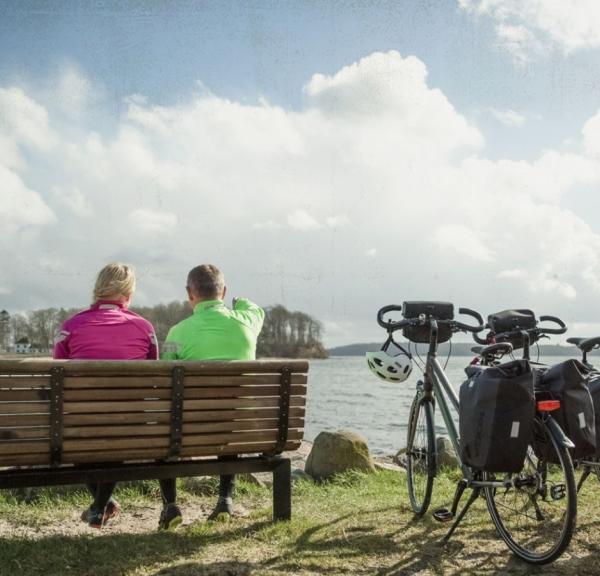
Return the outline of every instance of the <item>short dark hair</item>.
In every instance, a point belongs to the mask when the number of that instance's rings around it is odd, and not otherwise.
[[[203,264],[194,268],[189,272],[187,280],[187,286],[189,290],[199,297],[209,299],[213,299],[220,298],[225,285],[224,276],[222,272],[215,266],[210,264]]]

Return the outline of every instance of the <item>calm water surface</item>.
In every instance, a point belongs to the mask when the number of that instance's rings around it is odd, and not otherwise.
[[[371,452],[378,454],[391,454],[405,445],[406,431],[409,410],[414,395],[416,382],[422,375],[415,364],[410,378],[404,383],[394,384],[381,381],[370,373],[364,357],[334,357],[324,360],[311,360],[308,381],[306,428],[305,439],[312,441],[320,431],[351,430],[359,433],[367,439]],[[464,368],[471,359],[466,356],[456,356],[449,359],[446,373],[457,391],[465,378]],[[548,357],[544,360],[550,364],[567,360],[563,357]],[[444,426],[440,415],[436,412],[436,424]],[[443,428],[439,428],[437,433],[443,433]]]

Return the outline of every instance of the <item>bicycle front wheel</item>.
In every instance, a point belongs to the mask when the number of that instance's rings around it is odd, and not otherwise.
[[[533,564],[543,564],[551,562],[560,556],[570,542],[574,530],[576,518],[576,485],[572,461],[569,452],[562,442],[563,434],[555,420],[536,417],[534,424],[534,440],[528,450],[522,471],[517,474],[507,475],[502,478],[498,475],[486,474],[485,479],[506,480],[506,486],[502,488],[485,487],[485,491],[488,508],[494,523],[500,535],[512,551],[523,560]]]
[[[407,480],[409,497],[412,509],[417,516],[422,516],[427,510],[430,503],[435,473],[435,440],[433,416],[433,403],[428,399],[423,398],[419,393],[414,398],[410,411],[407,441]]]

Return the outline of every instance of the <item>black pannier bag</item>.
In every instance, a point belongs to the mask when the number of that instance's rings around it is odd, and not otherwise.
[[[600,429],[599,431],[600,423],[600,372],[593,371],[589,374],[588,383],[588,387],[592,400],[594,408],[596,439],[596,457],[600,458]]]
[[[523,467],[532,432],[535,413],[534,384],[535,374],[527,360],[518,360],[487,368],[473,366],[466,369],[468,379],[461,385],[459,403],[459,427],[461,458],[464,463],[476,469],[489,472],[510,473],[519,472]]]
[[[488,316],[487,323],[491,331],[496,335],[513,331],[517,329],[528,330],[536,327],[537,321],[533,312],[528,309],[512,309],[495,313]],[[523,337],[518,334],[511,337],[505,337],[498,340],[504,342],[510,342],[515,350],[523,347]]]
[[[428,317],[432,317],[438,320],[453,320],[454,316],[454,307],[452,303],[427,301],[411,301],[403,303],[403,308],[402,313],[404,318],[416,319],[422,314]],[[430,343],[430,327],[428,323],[422,326],[411,326],[403,329],[403,336],[414,343]],[[440,343],[448,341],[452,335],[450,326],[446,325],[439,325],[437,342]]]
[[[575,447],[571,452],[573,459],[578,459],[595,456],[596,452],[596,436],[594,407],[588,386],[589,369],[578,360],[572,359],[560,363],[540,372],[538,383],[538,400],[560,400],[560,408],[551,413],[569,439],[574,443]]]

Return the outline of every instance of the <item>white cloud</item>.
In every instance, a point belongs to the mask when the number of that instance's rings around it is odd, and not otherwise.
[[[266,221],[262,221],[256,222],[252,225],[253,229],[258,230],[277,230],[282,228],[284,226],[279,222],[272,220],[268,220]]]
[[[325,224],[330,228],[338,228],[348,226],[351,222],[346,214],[342,213],[337,215],[329,216],[325,219]]]
[[[490,111],[493,116],[500,122],[505,125],[511,127],[519,127],[523,125],[526,121],[526,117],[522,114],[515,111],[511,109],[500,110],[500,109],[491,108]]]
[[[428,85],[426,67],[419,59],[393,52],[373,54],[330,75],[315,75],[306,83],[306,107],[292,112],[263,101],[255,105],[232,101],[204,91],[162,107],[143,97],[130,98],[125,112],[116,119],[110,102],[91,113],[84,105],[81,119],[54,111],[42,97],[11,85],[0,88],[14,110],[31,109],[30,117],[0,122],[0,148],[9,152],[0,162],[1,269],[13,292],[3,298],[2,306],[17,309],[48,305],[85,305],[96,270],[109,260],[129,261],[138,270],[138,300],[147,303],[180,298],[183,278],[192,265],[212,261],[224,269],[231,294],[245,295],[265,305],[279,302],[337,325],[351,317],[357,337],[374,329],[372,306],[402,299],[447,299],[483,311],[518,306],[600,322],[600,310],[593,306],[600,294],[600,239],[592,214],[579,216],[565,207],[581,192],[600,185],[600,139],[596,116],[585,123],[582,134],[570,134],[573,153],[545,149],[529,161],[487,158],[482,133],[438,89]],[[19,259],[10,251],[18,245]]]
[[[11,138],[15,145],[23,145],[45,151],[49,151],[55,143],[56,139],[55,135],[50,128],[47,110],[41,105],[31,98],[20,87],[12,87],[4,88],[0,87],[0,133],[6,138]]]
[[[475,232],[474,230],[464,225],[445,225],[436,230],[433,237],[435,242],[441,250],[450,250],[474,260],[482,262],[492,262],[494,259],[494,253]]]
[[[130,213],[130,221],[141,230],[146,232],[157,233],[164,233],[173,229],[177,224],[177,217],[175,214],[168,212],[160,212],[143,208],[139,208]]]
[[[497,275],[498,278],[517,279],[526,277],[526,271],[519,269],[508,269],[506,270],[501,270]]]
[[[93,210],[89,201],[77,186],[66,189],[56,186],[52,188],[53,195],[62,203],[76,216],[87,217],[93,215]]]
[[[554,49],[567,54],[578,50],[596,48],[600,46],[600,3],[595,0],[572,0],[568,1],[546,0],[525,1],[519,0],[458,0],[460,7],[475,17],[490,17],[495,24],[498,42],[511,52],[518,64]]]
[[[90,79],[80,70],[75,66],[71,64],[63,68],[53,91],[53,96],[57,105],[61,108],[64,113],[75,116],[81,116],[87,109],[89,105],[96,97],[95,93],[99,88],[94,87]]]
[[[305,231],[317,229],[321,227],[321,226],[309,213],[304,210],[300,209],[288,214],[287,219],[288,225],[292,228],[296,230]]]
[[[38,193],[28,188],[17,174],[0,164],[0,238],[5,237],[9,233],[25,226],[39,226],[52,223],[55,219],[55,215]]]
[[[585,150],[591,156],[595,157],[596,159],[600,159],[600,110],[595,115],[586,122],[582,130]]]

